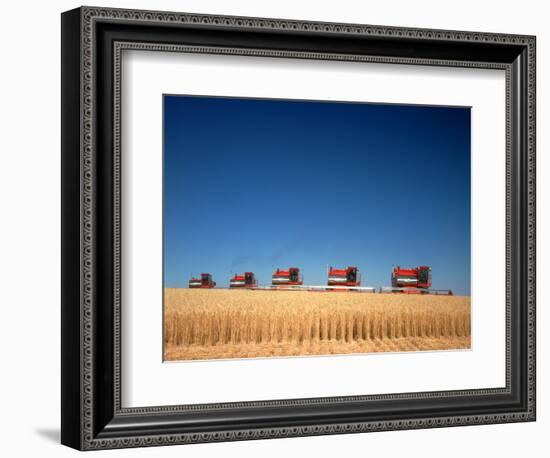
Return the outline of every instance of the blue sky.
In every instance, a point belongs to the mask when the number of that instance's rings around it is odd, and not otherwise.
[[[365,286],[389,286],[392,265],[410,266],[427,265],[432,266],[433,288],[452,289],[455,294],[470,294],[470,108],[347,103],[183,96],[164,96],[164,282],[166,287],[186,287],[191,274],[210,272],[219,286],[227,286],[233,272],[255,271],[261,284],[269,284],[273,268],[295,266],[302,269],[305,284],[326,284],[326,264],[338,267],[358,265]]]

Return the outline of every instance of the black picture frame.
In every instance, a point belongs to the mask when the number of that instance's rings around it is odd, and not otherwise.
[[[83,7],[62,13],[62,424],[61,443],[82,450],[408,429],[528,421],[535,421],[535,37],[531,36],[238,17]],[[506,188],[506,279],[507,335],[506,388],[361,396],[135,408],[120,407],[120,147],[117,130],[120,123],[120,52],[124,49],[139,49],[330,60],[346,60],[476,68],[496,68],[506,70],[507,167]]]

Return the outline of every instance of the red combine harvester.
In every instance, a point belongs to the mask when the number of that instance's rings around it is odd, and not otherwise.
[[[413,288],[412,292],[416,289],[426,289],[431,287],[431,269],[427,266],[422,266],[415,268],[410,268],[406,269],[399,266],[393,268],[391,279],[392,281],[392,287],[397,288]]]
[[[217,285],[216,284],[212,279],[212,278],[211,274],[207,273],[202,273],[200,278],[191,278],[189,281],[189,288],[204,288],[206,289],[213,288]]]
[[[345,269],[337,269],[330,267],[328,271],[328,277],[327,286],[338,286],[359,287],[361,283],[360,275],[357,267],[348,267]]]
[[[286,270],[277,269],[272,276],[272,286],[280,287],[295,286],[299,286],[303,285],[303,280],[299,268],[292,267]]]
[[[257,281],[253,272],[245,272],[244,275],[235,274],[233,278],[231,278],[229,284],[230,288],[253,288],[257,286]]]
[[[452,290],[435,290],[429,289],[432,283],[431,276],[431,268],[427,266],[421,266],[414,268],[402,268],[398,266],[393,268],[391,279],[392,284],[391,288],[381,288],[381,292],[389,292],[411,294],[429,294],[452,295]]]

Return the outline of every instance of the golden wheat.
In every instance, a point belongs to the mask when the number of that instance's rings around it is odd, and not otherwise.
[[[459,296],[432,296],[325,292],[170,289],[164,290],[164,355],[166,360],[233,358],[267,356],[359,353],[381,351],[403,351],[466,348],[470,347],[470,298]]]

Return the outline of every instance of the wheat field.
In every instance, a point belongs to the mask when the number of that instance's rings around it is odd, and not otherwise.
[[[443,296],[388,294],[371,294],[347,292],[266,291],[256,290],[210,290],[166,288],[164,292],[164,359],[168,361],[185,360],[305,355],[319,355],[384,352],[462,349],[470,348],[470,298],[463,296]]]

